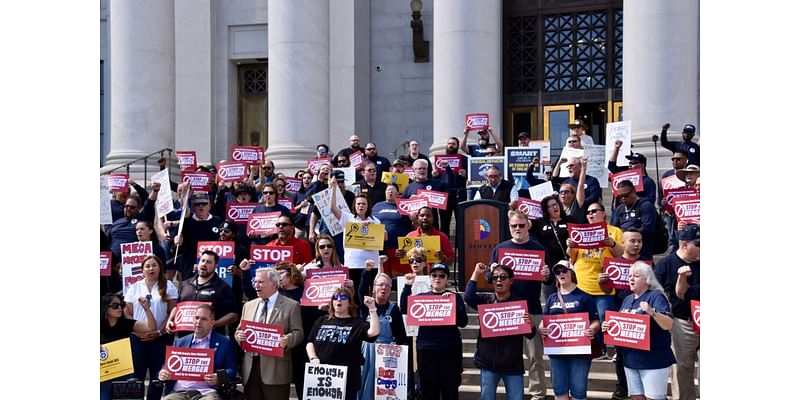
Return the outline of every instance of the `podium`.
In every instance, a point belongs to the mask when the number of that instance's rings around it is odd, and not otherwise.
[[[494,200],[482,199],[462,202],[458,204],[456,218],[461,229],[457,236],[458,260],[459,267],[457,272],[459,289],[463,292],[467,283],[475,268],[476,263],[481,262],[488,264],[494,247],[501,242],[510,239],[510,233],[508,227],[508,204]],[[483,277],[477,281],[479,290],[493,290],[491,285]]]

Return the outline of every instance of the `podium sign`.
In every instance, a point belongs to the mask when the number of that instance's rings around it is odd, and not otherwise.
[[[499,201],[483,199],[459,203],[457,211],[458,226],[462,227],[462,233],[457,237],[458,257],[458,265],[463,266],[457,271],[459,289],[464,291],[467,277],[471,277],[477,262],[488,263],[495,245],[509,238],[508,219],[507,215],[508,205]],[[493,290],[491,285],[482,276],[478,282],[478,289]]]

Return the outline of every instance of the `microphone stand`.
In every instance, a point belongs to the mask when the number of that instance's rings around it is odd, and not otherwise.
[[[658,193],[656,193],[656,199],[658,199],[658,196],[661,192],[661,177],[658,164],[658,157],[657,153],[659,137],[658,135],[652,135],[652,140],[654,144],[654,156],[656,164],[656,177],[657,189]],[[660,203],[657,200],[656,203]],[[660,210],[660,205],[659,208]]]

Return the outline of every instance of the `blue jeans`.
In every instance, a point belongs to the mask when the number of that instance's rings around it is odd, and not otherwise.
[[[480,387],[481,389],[480,400],[496,400],[497,386],[501,378],[503,379],[506,394],[505,398],[509,400],[522,400],[524,396],[524,375],[513,375],[499,374],[486,369],[480,369],[481,376]]]
[[[551,356],[550,360],[551,380],[554,393],[556,397],[570,395],[575,400],[586,399],[588,383],[588,376],[591,364],[591,360],[578,356]]]
[[[662,217],[663,220],[667,229],[668,237],[668,248],[666,254],[671,254],[678,250],[677,228],[677,224],[675,216],[669,215],[664,213]]]
[[[617,310],[615,304],[615,300],[614,296],[610,295],[602,295],[600,296],[592,296],[595,300],[599,316],[600,322],[604,321],[604,318],[606,310],[610,310],[614,311]],[[599,342],[604,353],[606,350],[606,346],[603,340],[603,333],[599,329],[595,336],[595,340]]]

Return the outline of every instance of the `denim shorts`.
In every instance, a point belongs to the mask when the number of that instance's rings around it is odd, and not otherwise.
[[[643,395],[649,399],[661,400],[666,398],[668,386],[668,379],[670,371],[670,367],[658,369],[633,369],[625,367],[625,373],[628,384],[628,393],[630,396],[637,395]]]

